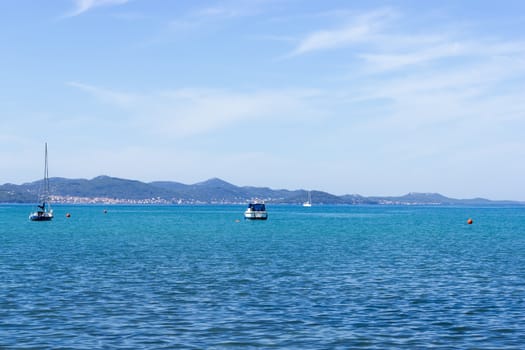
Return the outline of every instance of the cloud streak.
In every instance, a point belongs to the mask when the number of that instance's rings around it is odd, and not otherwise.
[[[109,6],[121,5],[126,3],[130,0],[74,0],[75,7],[66,17],[72,17],[80,15],[95,8]]]
[[[208,89],[182,89],[151,92],[147,94],[137,94],[127,93],[76,82],[69,82],[67,85],[85,92],[102,102],[126,111],[136,125],[153,133],[186,136],[191,136],[215,131],[236,123],[249,125],[252,121],[277,122],[284,122],[298,118],[303,121],[317,113],[313,100],[320,95],[320,91],[307,89],[242,92]]]
[[[362,14],[352,19],[349,24],[336,29],[320,30],[309,34],[298,42],[298,44],[287,57],[292,57],[314,52],[345,47],[353,44],[367,42],[375,34],[387,23],[395,16],[395,12],[389,9],[385,9]]]
[[[366,25],[358,25],[356,26],[351,26],[336,30],[327,31],[329,30],[316,32],[310,35],[300,42],[299,44],[289,56],[296,56],[310,52],[323,50],[341,47],[353,43],[365,40],[367,35],[371,34],[371,28]]]
[[[398,53],[376,54],[363,54],[358,56],[372,66],[374,70],[379,71],[396,70],[408,66],[422,64],[445,58],[456,57],[463,55],[467,52],[463,45],[456,43],[444,44],[409,53]]]
[[[95,86],[72,81],[74,82],[67,82],[66,85],[79,89],[86,92],[107,103],[113,104],[122,107],[129,107],[135,104],[138,97],[128,93],[120,92]]]
[[[349,23],[334,29],[322,29],[305,35],[285,58],[291,58],[313,53],[331,50],[339,54],[344,49],[352,48],[352,50],[343,51],[348,60],[354,60],[369,73],[380,73],[392,71],[398,71],[415,66],[430,65],[438,65],[447,59],[458,59],[462,61],[470,60],[476,62],[482,61],[496,56],[523,57],[525,52],[524,42],[498,41],[497,37],[476,37],[465,32],[462,24],[446,23],[446,30],[440,30],[439,26],[432,31],[423,31],[416,34],[407,32],[408,27],[403,24],[410,19],[408,15],[389,9],[382,9],[351,16]]]

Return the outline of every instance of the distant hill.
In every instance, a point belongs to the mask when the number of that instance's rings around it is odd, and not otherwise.
[[[147,183],[135,180],[124,179],[106,176],[99,176],[92,179],[70,179],[54,177],[49,180],[54,202],[71,203],[118,203],[169,204],[173,203],[186,204],[196,204],[245,203],[256,198],[271,203],[300,204],[307,200],[308,191],[304,190],[271,189],[266,187],[258,187],[248,186],[240,187],[217,178],[213,178],[205,181],[193,184],[186,184],[169,181],[159,181]],[[410,193],[397,197],[365,197],[358,194],[338,196],[323,191],[311,191],[313,205],[325,204],[370,205],[525,205],[523,202],[507,201],[493,201],[481,198],[467,199],[457,199],[449,198],[437,193]],[[0,203],[34,203],[43,182],[41,180],[20,185],[10,184],[0,185]]]
[[[169,196],[170,192],[156,188],[148,184],[139,181],[122,179],[105,176],[99,176],[90,180],[80,179],[74,179],[54,178],[50,179],[51,192],[53,195],[64,196],[89,197],[124,198],[128,199],[139,199],[163,196]]]

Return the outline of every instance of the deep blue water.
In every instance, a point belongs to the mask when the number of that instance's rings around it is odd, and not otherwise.
[[[165,348],[219,349],[224,348],[348,349],[423,348],[450,349],[519,349],[525,347],[525,208],[495,208],[315,206],[311,208],[268,205],[269,221],[250,222],[242,219],[243,206],[56,206],[53,222],[30,222],[27,218],[31,207],[2,205],[0,209],[0,348],[150,349]],[[469,216],[475,221],[472,225],[465,224]]]

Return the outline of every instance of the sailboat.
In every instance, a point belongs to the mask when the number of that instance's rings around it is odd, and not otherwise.
[[[48,164],[48,160],[47,143],[45,143],[45,157],[44,178],[42,184],[42,188],[39,195],[39,200],[36,211],[29,215],[29,219],[32,221],[49,221],[53,219],[53,211],[50,206],[49,199],[49,187]]]
[[[311,191],[308,191],[308,199],[307,201],[303,203],[303,207],[310,207],[312,206],[311,197]]]

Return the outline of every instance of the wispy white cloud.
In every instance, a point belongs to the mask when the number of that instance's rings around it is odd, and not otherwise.
[[[166,108],[159,111],[159,116],[163,116],[165,126],[162,131],[168,130],[184,135],[208,132],[237,123],[256,121],[262,121],[273,124],[308,116],[315,113],[309,100],[318,93],[314,91],[302,90],[281,90],[246,92],[237,92],[214,90],[181,90],[162,95],[163,100],[167,102]]]
[[[77,82],[68,82],[67,85],[73,87],[77,88],[86,92],[107,103],[109,103],[123,107],[129,107],[136,103],[138,97],[131,94],[116,91],[104,88]]]
[[[340,29],[328,31],[328,30],[316,32],[310,35],[299,43],[296,49],[289,56],[297,56],[309,52],[334,48],[340,47],[348,44],[366,40],[366,36],[370,34],[372,29],[367,24],[361,24],[363,25],[350,26]]]
[[[356,56],[363,60],[370,72],[378,73],[403,69],[408,67],[425,64],[434,64],[439,65],[443,60],[453,58],[458,58],[465,62],[477,63],[490,60],[496,57],[521,57],[525,60],[525,44],[521,42],[495,42],[481,38],[474,39],[468,38],[443,37],[433,40],[418,42],[411,42],[400,37],[384,37],[385,46],[390,45],[390,50],[387,52],[384,50],[376,48],[374,53],[371,48],[368,53],[360,53]]]
[[[363,59],[372,66],[374,70],[379,71],[398,69],[406,66],[420,64],[445,58],[461,56],[467,52],[463,44],[456,43],[452,43],[450,44],[444,44],[437,46],[426,48],[419,51],[408,53],[367,54],[362,54],[358,56]]]
[[[270,91],[236,92],[224,90],[200,89],[182,89],[167,91],[158,91],[145,94],[131,94],[71,81],[68,85],[86,92],[101,101],[127,111],[128,116],[134,124],[153,133],[187,136],[211,132],[226,127],[235,123],[251,122],[255,120],[270,122],[293,120],[297,118],[304,120],[317,112],[313,101],[321,92],[314,90],[276,90]]]
[[[515,79],[522,80],[525,75],[525,61],[515,57],[511,58],[501,56],[497,56],[476,62],[470,61],[456,65],[448,65],[438,68],[433,67],[420,71],[405,71],[401,74],[375,80],[374,84],[366,84],[353,90],[349,98],[359,103],[366,101],[388,101],[389,111],[386,116],[378,120],[371,121],[370,127],[387,130],[397,126],[401,128],[424,128],[438,124],[447,123],[453,129],[453,124],[461,120],[478,123],[480,119],[487,117],[494,121],[500,118],[513,119],[518,115],[517,111],[525,106],[525,102],[519,97],[521,93],[519,85],[507,84]]]
[[[511,143],[525,147],[520,131],[525,127],[525,118],[522,112],[525,108],[525,104],[519,84],[507,84],[514,79],[522,80],[525,75],[525,63],[517,59],[499,57],[492,60],[475,64],[452,66],[438,70],[408,72],[358,87],[350,95],[356,98],[355,103],[349,102],[349,110],[354,110],[356,115],[364,111],[359,107],[368,101],[384,104],[379,112],[367,118],[361,118],[350,127],[341,126],[342,131],[353,132],[362,145],[371,149],[382,159],[395,159],[397,163],[391,166],[408,170],[416,163],[422,173],[429,172],[425,176],[432,177],[432,168],[453,169],[457,172],[464,171],[464,175],[456,174],[456,178],[469,178],[469,169],[488,170],[502,157],[508,159],[511,153],[497,155],[489,149],[505,149],[504,145]],[[467,161],[472,167],[456,163],[458,152],[463,162]],[[414,184],[422,180],[409,174],[405,174]],[[373,139],[363,138],[359,135],[373,135]],[[477,154],[469,158],[467,149]],[[378,139],[384,140],[378,144],[369,141]],[[481,175],[478,181],[482,182],[486,177]]]
[[[199,8],[188,12],[171,21],[168,26],[171,32],[179,33],[180,32],[184,33],[190,30],[194,30],[208,25],[220,23],[242,18],[254,16],[260,13],[260,6],[259,1],[243,1],[223,2],[219,5]]]
[[[252,8],[246,7],[230,6],[226,6],[221,6],[204,8],[193,13],[192,16],[196,18],[215,19],[229,19],[243,17],[248,16],[252,16],[258,12]]]
[[[90,10],[94,8],[106,6],[121,5],[126,3],[130,0],[74,0],[75,8],[69,13],[66,15],[69,17],[77,16]]]
[[[279,8],[282,4],[282,0],[223,0],[211,5],[206,5],[203,7],[198,7],[187,15],[196,18],[211,19],[226,20],[234,18],[250,17],[262,14],[269,11],[273,8]]]
[[[432,28],[413,33],[413,25],[405,25],[405,21],[410,21],[409,15],[392,9],[381,9],[359,14],[344,13],[349,19],[346,25],[333,29],[322,29],[304,36],[290,53],[284,57],[289,58],[319,51],[353,48],[351,52],[346,51],[346,57],[356,60],[367,73],[378,73],[390,71],[396,71],[415,66],[420,66],[424,64],[439,64],[445,59],[455,58],[471,60],[475,62],[495,56],[524,56],[525,45],[521,42],[503,42],[498,40],[497,36],[487,37],[481,37],[477,34],[473,34],[465,28],[464,24],[447,22],[442,27],[438,24]],[[335,17],[341,22],[341,13]]]
[[[316,51],[339,48],[368,41],[373,35],[377,34],[384,24],[390,21],[396,14],[392,9],[383,9],[358,15],[351,19],[349,24],[335,29],[321,30],[311,33],[299,41],[299,43],[292,52],[288,54],[288,58]]]

